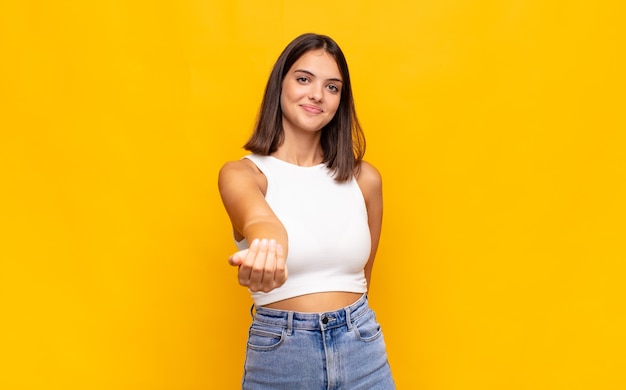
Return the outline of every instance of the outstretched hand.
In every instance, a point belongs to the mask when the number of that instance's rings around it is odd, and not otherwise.
[[[241,286],[247,286],[253,292],[268,292],[284,284],[288,275],[282,246],[273,239],[254,239],[249,248],[235,253],[228,260],[230,265],[239,267],[238,272],[238,280]]]

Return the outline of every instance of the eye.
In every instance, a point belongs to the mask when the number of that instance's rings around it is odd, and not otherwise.
[[[334,84],[330,84],[329,86],[328,84],[328,89],[332,92],[336,93],[339,92],[339,88]]]
[[[308,78],[303,76],[300,76],[295,79],[299,82],[299,83],[304,84],[308,82],[309,80]]]

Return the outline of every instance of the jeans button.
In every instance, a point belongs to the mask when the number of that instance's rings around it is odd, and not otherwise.
[[[325,316],[322,318],[322,322],[325,326],[329,321],[329,320],[327,316]]]

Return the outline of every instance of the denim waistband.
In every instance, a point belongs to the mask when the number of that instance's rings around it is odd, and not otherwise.
[[[347,325],[351,330],[353,321],[368,313],[369,309],[367,295],[363,294],[357,301],[350,305],[334,311],[315,313],[307,313],[301,312],[280,310],[262,307],[256,307],[253,305],[252,309],[257,311],[253,314],[253,321],[261,323],[286,328],[289,332],[293,329],[324,330]]]

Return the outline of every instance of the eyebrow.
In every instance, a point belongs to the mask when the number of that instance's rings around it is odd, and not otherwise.
[[[307,74],[311,76],[315,77],[317,76],[313,73],[307,70],[303,69],[296,69],[294,72],[294,73],[299,72]],[[343,82],[341,79],[337,78],[330,78],[326,80],[329,81],[333,81],[343,83]]]

